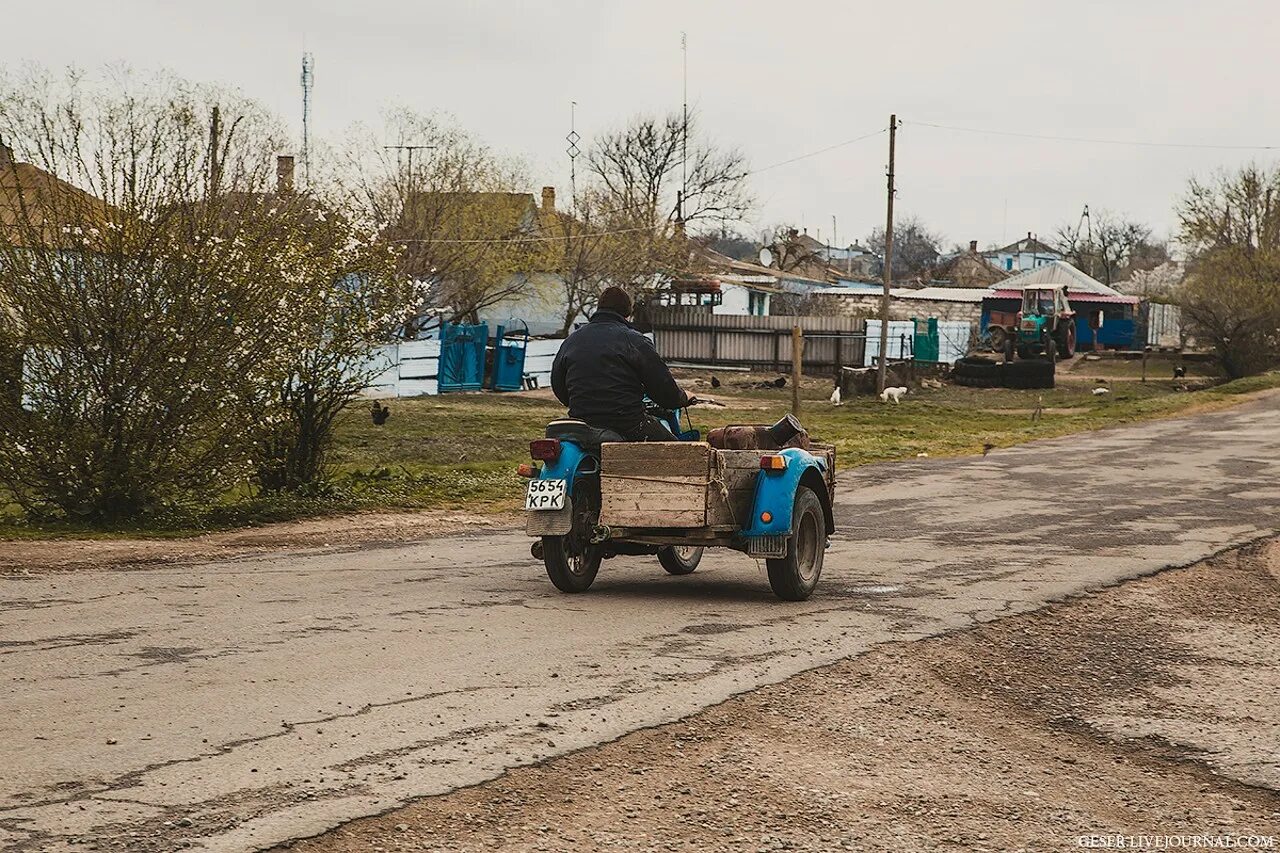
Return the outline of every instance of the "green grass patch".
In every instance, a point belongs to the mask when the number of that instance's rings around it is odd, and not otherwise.
[[[547,421],[563,415],[563,408],[547,396],[465,394],[389,401],[392,416],[384,426],[374,426],[364,407],[356,407],[342,417],[332,458],[334,478],[323,490],[312,496],[264,495],[240,490],[211,505],[174,507],[135,525],[105,530],[67,524],[27,525],[11,510],[0,513],[0,538],[187,536],[202,532],[360,510],[415,509],[499,512],[519,508],[522,484],[513,469],[528,458],[528,441],[541,435]],[[841,469],[877,462],[979,453],[987,443],[999,447],[1170,416],[1191,410],[1223,408],[1237,402],[1241,395],[1280,387],[1280,373],[1263,374],[1195,392],[1180,392],[1166,379],[1148,382],[1115,381],[1106,396],[1094,396],[1091,372],[1066,378],[1053,390],[974,389],[957,386],[912,391],[900,405],[882,404],[876,399],[856,398],[837,408],[825,401],[831,387],[821,379],[805,380],[800,419],[815,438],[835,444]],[[743,388],[756,377],[733,376],[719,392],[699,386],[697,394],[726,400],[728,408],[699,407],[693,411],[693,425],[704,431],[731,423],[771,423],[790,410],[791,389]],[[681,379],[706,378],[689,372]]]

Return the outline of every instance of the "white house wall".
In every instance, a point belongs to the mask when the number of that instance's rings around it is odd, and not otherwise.
[[[499,324],[518,328],[520,324],[509,321],[520,320],[528,324],[530,333],[536,335],[558,334],[562,326],[565,300],[562,280],[557,274],[537,273],[530,277],[522,292],[515,296],[495,304],[479,312],[481,321],[489,324],[491,330],[495,330]],[[584,322],[589,318],[580,314],[575,322]]]
[[[712,313],[718,315],[742,316],[751,314],[750,307],[750,295],[752,291],[740,285],[726,282],[721,282],[721,304],[713,306]],[[769,294],[762,294],[765,300],[764,315],[769,314]]]

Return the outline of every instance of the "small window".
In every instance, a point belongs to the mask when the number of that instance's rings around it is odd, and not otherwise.
[[[1008,257],[1010,258],[1006,258],[1005,267],[1006,271],[1011,271],[1013,268],[1013,257]]]

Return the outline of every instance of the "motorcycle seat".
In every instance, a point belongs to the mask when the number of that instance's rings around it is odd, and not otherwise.
[[[607,442],[623,442],[627,439],[620,434],[611,430],[592,426],[584,421],[570,418],[563,418],[551,422],[547,425],[545,433],[546,437],[572,442],[588,453],[600,454],[601,444]]]

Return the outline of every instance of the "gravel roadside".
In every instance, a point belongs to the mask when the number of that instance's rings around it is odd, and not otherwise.
[[[1280,543],[1226,554],[1019,616],[929,640],[897,644],[739,696],[696,716],[535,766],[518,769],[486,784],[435,797],[291,845],[308,853],[420,850],[834,850],[1078,850],[1078,836],[1111,834],[1280,836],[1280,708],[1273,700],[1280,686]],[[543,721],[553,736],[557,719]]]

